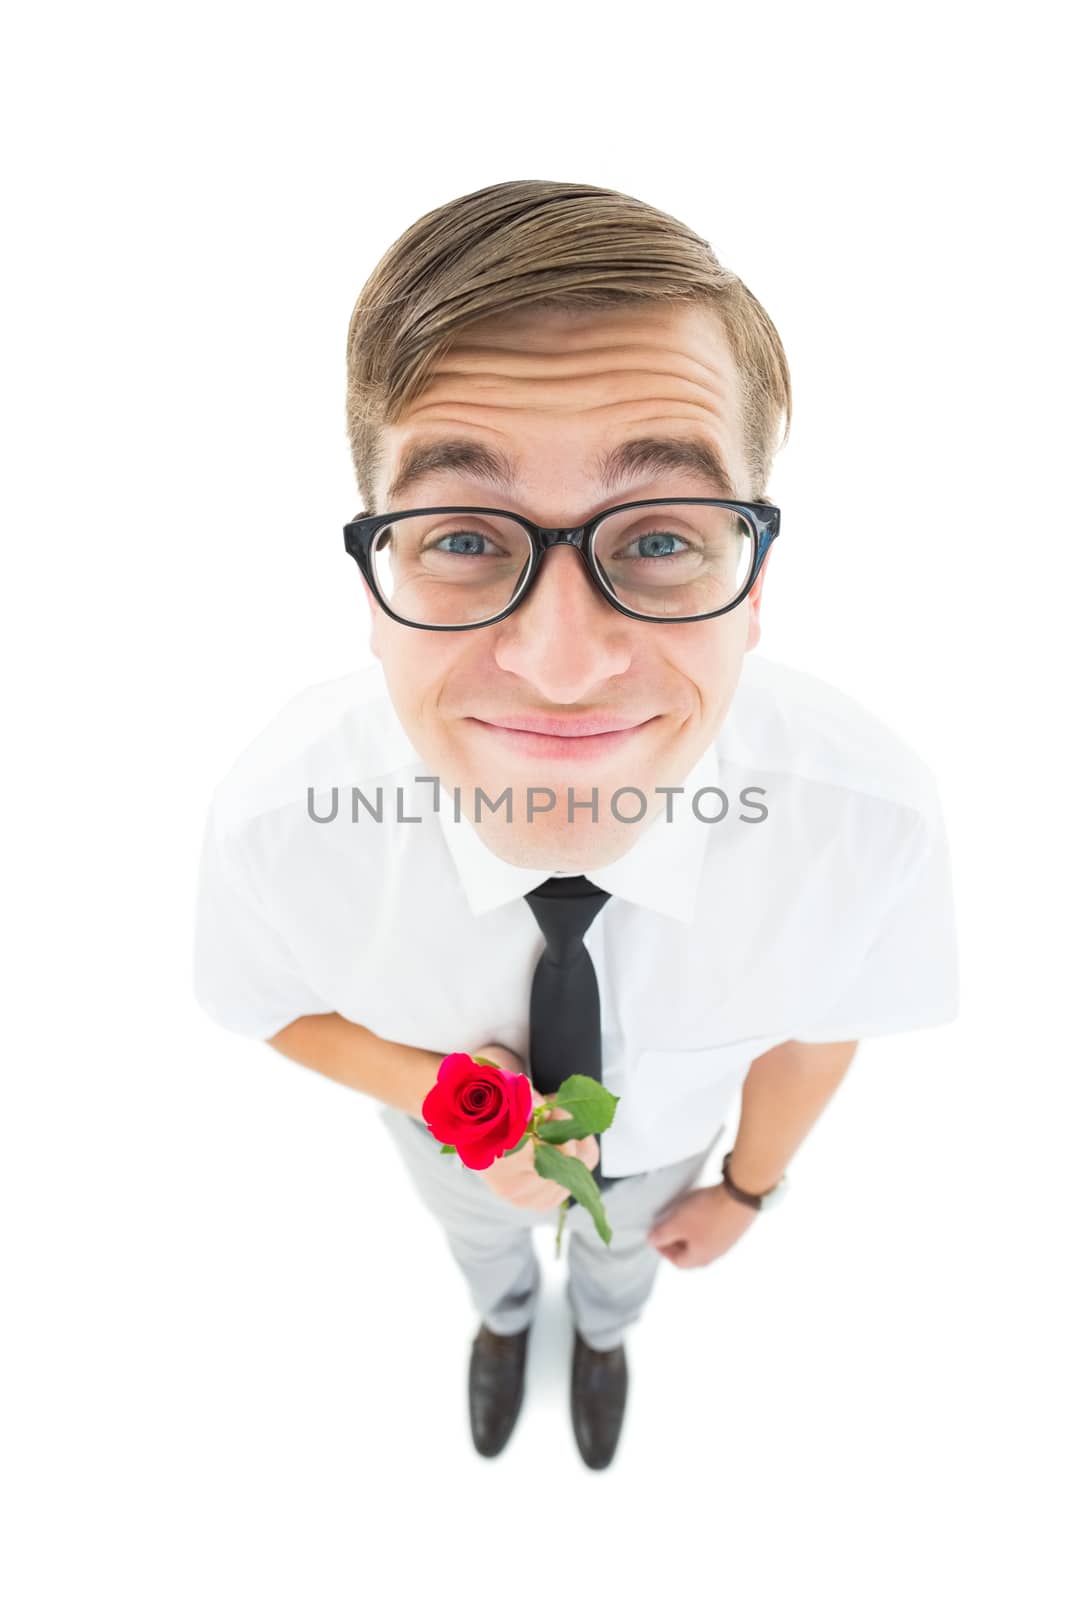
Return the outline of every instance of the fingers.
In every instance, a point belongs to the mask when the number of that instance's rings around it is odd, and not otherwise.
[[[556,1147],[565,1153],[577,1156],[591,1169],[596,1165],[599,1155],[599,1148],[596,1136],[591,1134],[585,1136],[580,1140],[569,1140]],[[573,1120],[572,1115],[565,1107],[553,1106],[546,1115],[545,1120]],[[537,1095],[535,1103],[543,1103],[543,1098]]]
[[[513,1203],[541,1210],[548,1210],[560,1205],[570,1192],[553,1180],[541,1177],[534,1167],[531,1147],[527,1146],[519,1155],[525,1155],[530,1151],[530,1158],[523,1171],[514,1171],[514,1184],[508,1187],[507,1196]]]
[[[568,1141],[563,1145],[558,1147],[567,1154],[575,1156],[583,1162],[591,1172],[596,1165],[599,1157],[599,1146],[596,1136],[590,1134],[579,1140]]]
[[[537,1178],[536,1186],[520,1186],[508,1196],[512,1203],[532,1209],[549,1210],[559,1206],[567,1196],[568,1191],[553,1181]]]
[[[514,1204],[539,1210],[551,1210],[562,1204],[569,1196],[569,1191],[553,1180],[542,1178],[537,1172],[534,1164],[535,1146],[530,1140],[516,1156],[498,1159],[494,1166],[504,1162],[508,1170],[508,1177],[516,1180],[498,1191]],[[577,1158],[592,1172],[599,1158],[599,1144],[595,1135],[590,1134],[578,1139],[570,1139],[555,1147],[560,1152]],[[572,1120],[572,1114],[563,1107],[553,1106],[546,1114],[546,1120]],[[546,1100],[535,1088],[532,1092],[532,1105],[534,1110]]]
[[[590,1134],[579,1139],[569,1140],[557,1146],[563,1153],[577,1157],[591,1170],[596,1166],[599,1156],[599,1145],[595,1135]],[[572,1114],[564,1108],[556,1106],[551,1109],[544,1120],[572,1119]]]

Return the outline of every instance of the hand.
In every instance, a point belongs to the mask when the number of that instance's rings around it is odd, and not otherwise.
[[[678,1201],[670,1212],[650,1229],[645,1238],[668,1260],[681,1269],[707,1265],[731,1248],[759,1215],[758,1211],[732,1196],[723,1183],[691,1190]]]
[[[561,1205],[571,1193],[561,1185],[541,1177],[534,1169],[534,1144],[531,1138],[516,1154],[499,1157],[479,1174],[493,1193],[515,1205],[547,1212]],[[590,1134],[581,1139],[569,1140],[554,1147],[565,1154],[576,1156],[592,1171],[599,1158],[599,1144],[595,1135]],[[487,1045],[469,1052],[472,1056],[484,1056],[504,1070],[521,1073],[525,1070],[521,1059],[512,1052],[497,1045]],[[570,1119],[571,1114],[557,1106],[548,1115],[547,1120]],[[545,1103],[545,1097],[531,1086],[532,1110]]]

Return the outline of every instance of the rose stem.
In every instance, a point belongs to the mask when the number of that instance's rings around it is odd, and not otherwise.
[[[559,1207],[559,1218],[555,1242],[555,1259],[559,1260],[560,1254],[562,1232],[566,1215],[567,1203],[565,1200]]]

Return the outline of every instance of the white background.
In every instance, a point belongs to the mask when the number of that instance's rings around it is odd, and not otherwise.
[[[366,9],[216,5],[28,7],[7,28],[0,102],[5,126],[3,628],[7,701],[2,1289],[2,1580],[9,1596],[342,1596],[461,1582],[472,1595],[698,1592],[738,1598],[1062,1594],[1062,1259],[1064,860],[1059,779],[1063,681],[1063,260],[1057,251],[1061,74],[1043,5],[528,7]],[[366,661],[365,601],[340,528],[360,507],[343,432],[346,321],[365,277],[395,237],[426,210],[495,181],[533,177],[599,183],[672,211],[706,237],[770,309],[794,369],[797,422],[770,485],[784,519],[765,590],[762,652],[832,679],[900,732],[935,769],[951,834],[963,977],[962,1020],[946,1028],[869,1040],[792,1166],[792,1194],[712,1267],[685,1273],[664,1262],[650,1309],[630,1337],[631,1399],[618,1459],[606,1474],[582,1467],[566,1416],[569,1324],[545,1229],[546,1297],[533,1341],[526,1409],[504,1456],[485,1462],[469,1444],[464,1384],[474,1318],[458,1271],[402,1172],[370,1101],[210,1024],[190,993],[196,852],[210,788],[288,697]]]

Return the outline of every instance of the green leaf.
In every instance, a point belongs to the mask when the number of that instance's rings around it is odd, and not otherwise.
[[[440,1146],[439,1153],[456,1153],[456,1145],[445,1144]]]
[[[498,1063],[493,1061],[489,1058],[480,1055],[476,1055],[470,1058],[476,1063],[496,1068],[498,1070],[503,1070]]]
[[[573,1138],[580,1138],[586,1136],[580,1131],[576,1132],[573,1120],[567,1118],[553,1119],[546,1118],[541,1120],[538,1129],[538,1138],[552,1145],[564,1143]]]
[[[558,1091],[551,1097],[554,1104],[570,1112],[575,1124],[580,1124],[581,1132],[572,1136],[583,1136],[588,1133],[600,1133],[611,1125],[619,1097],[606,1089],[602,1083],[586,1075],[573,1074],[563,1081]]]
[[[515,1153],[521,1149],[531,1136],[528,1130],[516,1145],[507,1150],[503,1151],[501,1155],[510,1155]]]
[[[556,1182],[569,1191],[592,1215],[598,1234],[606,1244],[610,1243],[612,1230],[607,1222],[600,1193],[594,1178],[585,1163],[548,1145],[536,1143],[534,1165],[538,1174],[544,1178]]]

